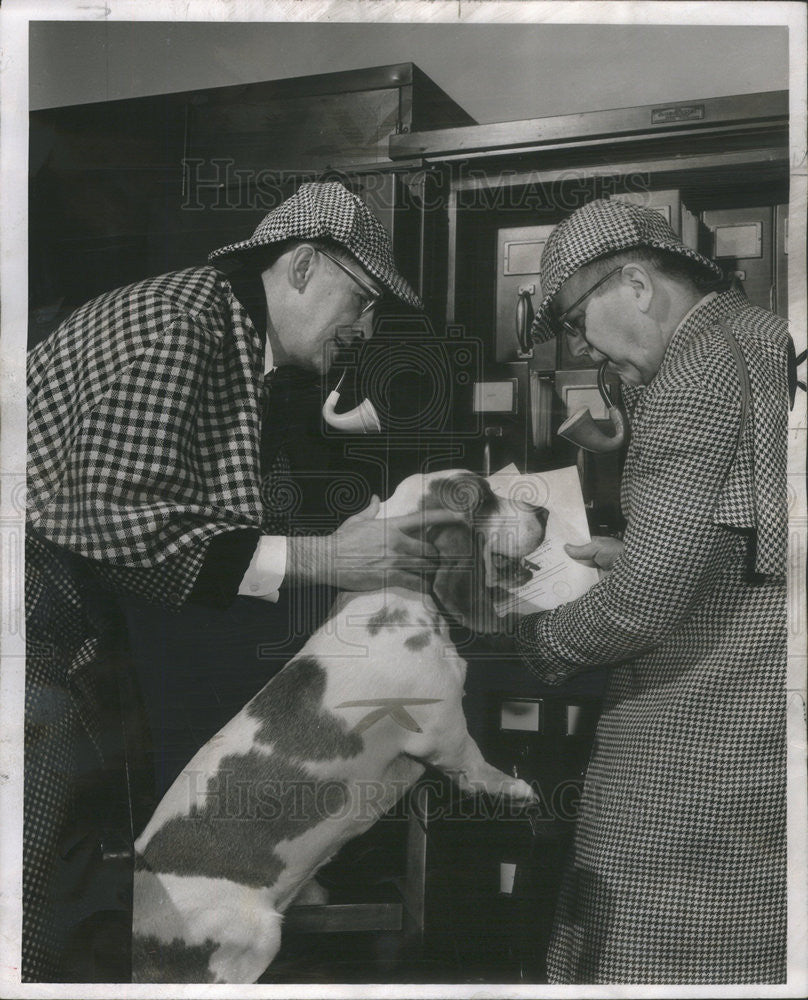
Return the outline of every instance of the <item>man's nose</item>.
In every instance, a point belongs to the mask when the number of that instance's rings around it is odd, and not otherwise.
[[[574,357],[583,357],[589,353],[589,346],[583,336],[579,334],[574,335],[568,332],[566,333],[567,345],[570,353]]]
[[[373,336],[374,328],[375,306],[358,319],[354,325],[357,337],[365,341],[369,340]]]
[[[356,320],[352,323],[338,326],[336,332],[336,340],[341,347],[347,347],[360,342],[369,338],[372,327],[368,327],[364,322],[365,317]]]

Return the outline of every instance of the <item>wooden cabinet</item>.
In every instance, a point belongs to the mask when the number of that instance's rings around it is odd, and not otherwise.
[[[407,165],[393,165],[388,156],[387,143],[393,134],[473,124],[473,120],[412,63],[137,99],[42,110],[30,114],[30,302],[32,313],[31,343],[41,338],[63,315],[95,295],[143,277],[204,262],[211,249],[248,236],[262,216],[291,194],[301,179],[339,176],[356,188],[393,234],[399,222],[403,242],[420,238],[405,217],[409,201],[398,179]]]

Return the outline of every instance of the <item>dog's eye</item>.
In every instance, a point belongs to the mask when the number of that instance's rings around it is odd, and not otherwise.
[[[504,554],[495,552],[496,553],[492,553],[492,560],[494,567],[498,570],[506,570],[516,566],[519,561]]]

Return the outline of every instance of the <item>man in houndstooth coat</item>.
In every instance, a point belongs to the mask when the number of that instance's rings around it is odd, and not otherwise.
[[[554,685],[583,667],[609,667],[610,679],[581,801],[573,853],[562,888],[548,960],[551,981],[562,983],[776,983],[786,978],[786,810],[785,781],[787,333],[783,320],[751,304],[739,290],[717,291],[718,266],[682,244],[659,215],[649,209],[606,200],[589,203],[558,226],[548,241],[541,263],[543,298],[533,331],[539,341],[563,331],[572,347],[620,374],[631,431],[621,493],[627,525],[623,541],[600,539],[570,552],[609,571],[585,596],[547,613],[525,617],[517,628],[521,655],[542,680]]]
[[[252,237],[211,253],[211,265],[163,275],[101,296],[78,309],[29,354],[29,439],[26,610],[27,621],[23,980],[58,980],[65,933],[55,910],[61,863],[86,836],[71,796],[81,752],[102,762],[105,751],[94,684],[120,646],[126,622],[156,750],[158,797],[196,750],[284,663],[290,649],[305,640],[282,597],[296,588],[333,585],[350,590],[374,589],[385,580],[411,584],[432,565],[432,547],[409,536],[410,518],[374,520],[378,499],[326,536],[288,536],[288,458],[272,414],[289,384],[267,390],[272,369],[298,371],[292,389],[325,372],[338,344],[368,333],[373,308],[384,291],[409,307],[421,308],[421,301],[395,267],[388,235],[360,200],[339,183],[307,183],[262,220]],[[259,645],[277,638],[274,665],[260,656]]]

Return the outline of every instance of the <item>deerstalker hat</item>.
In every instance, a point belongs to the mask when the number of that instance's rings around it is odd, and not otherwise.
[[[588,203],[560,223],[549,236],[541,258],[540,277],[543,298],[537,310],[531,330],[532,339],[537,343],[551,339],[557,332],[552,324],[551,301],[568,279],[583,266],[609,253],[643,247],[663,250],[687,258],[718,278],[724,274],[717,264],[683,243],[657,210],[613,199],[598,199]]]
[[[296,193],[266,215],[250,238],[218,249],[209,254],[209,262],[233,261],[255,249],[290,240],[327,240],[342,246],[378,281],[399,300],[418,309],[424,308],[421,300],[403,276],[396,270],[389,238],[384,228],[363,202],[339,182],[309,182],[302,184]]]

